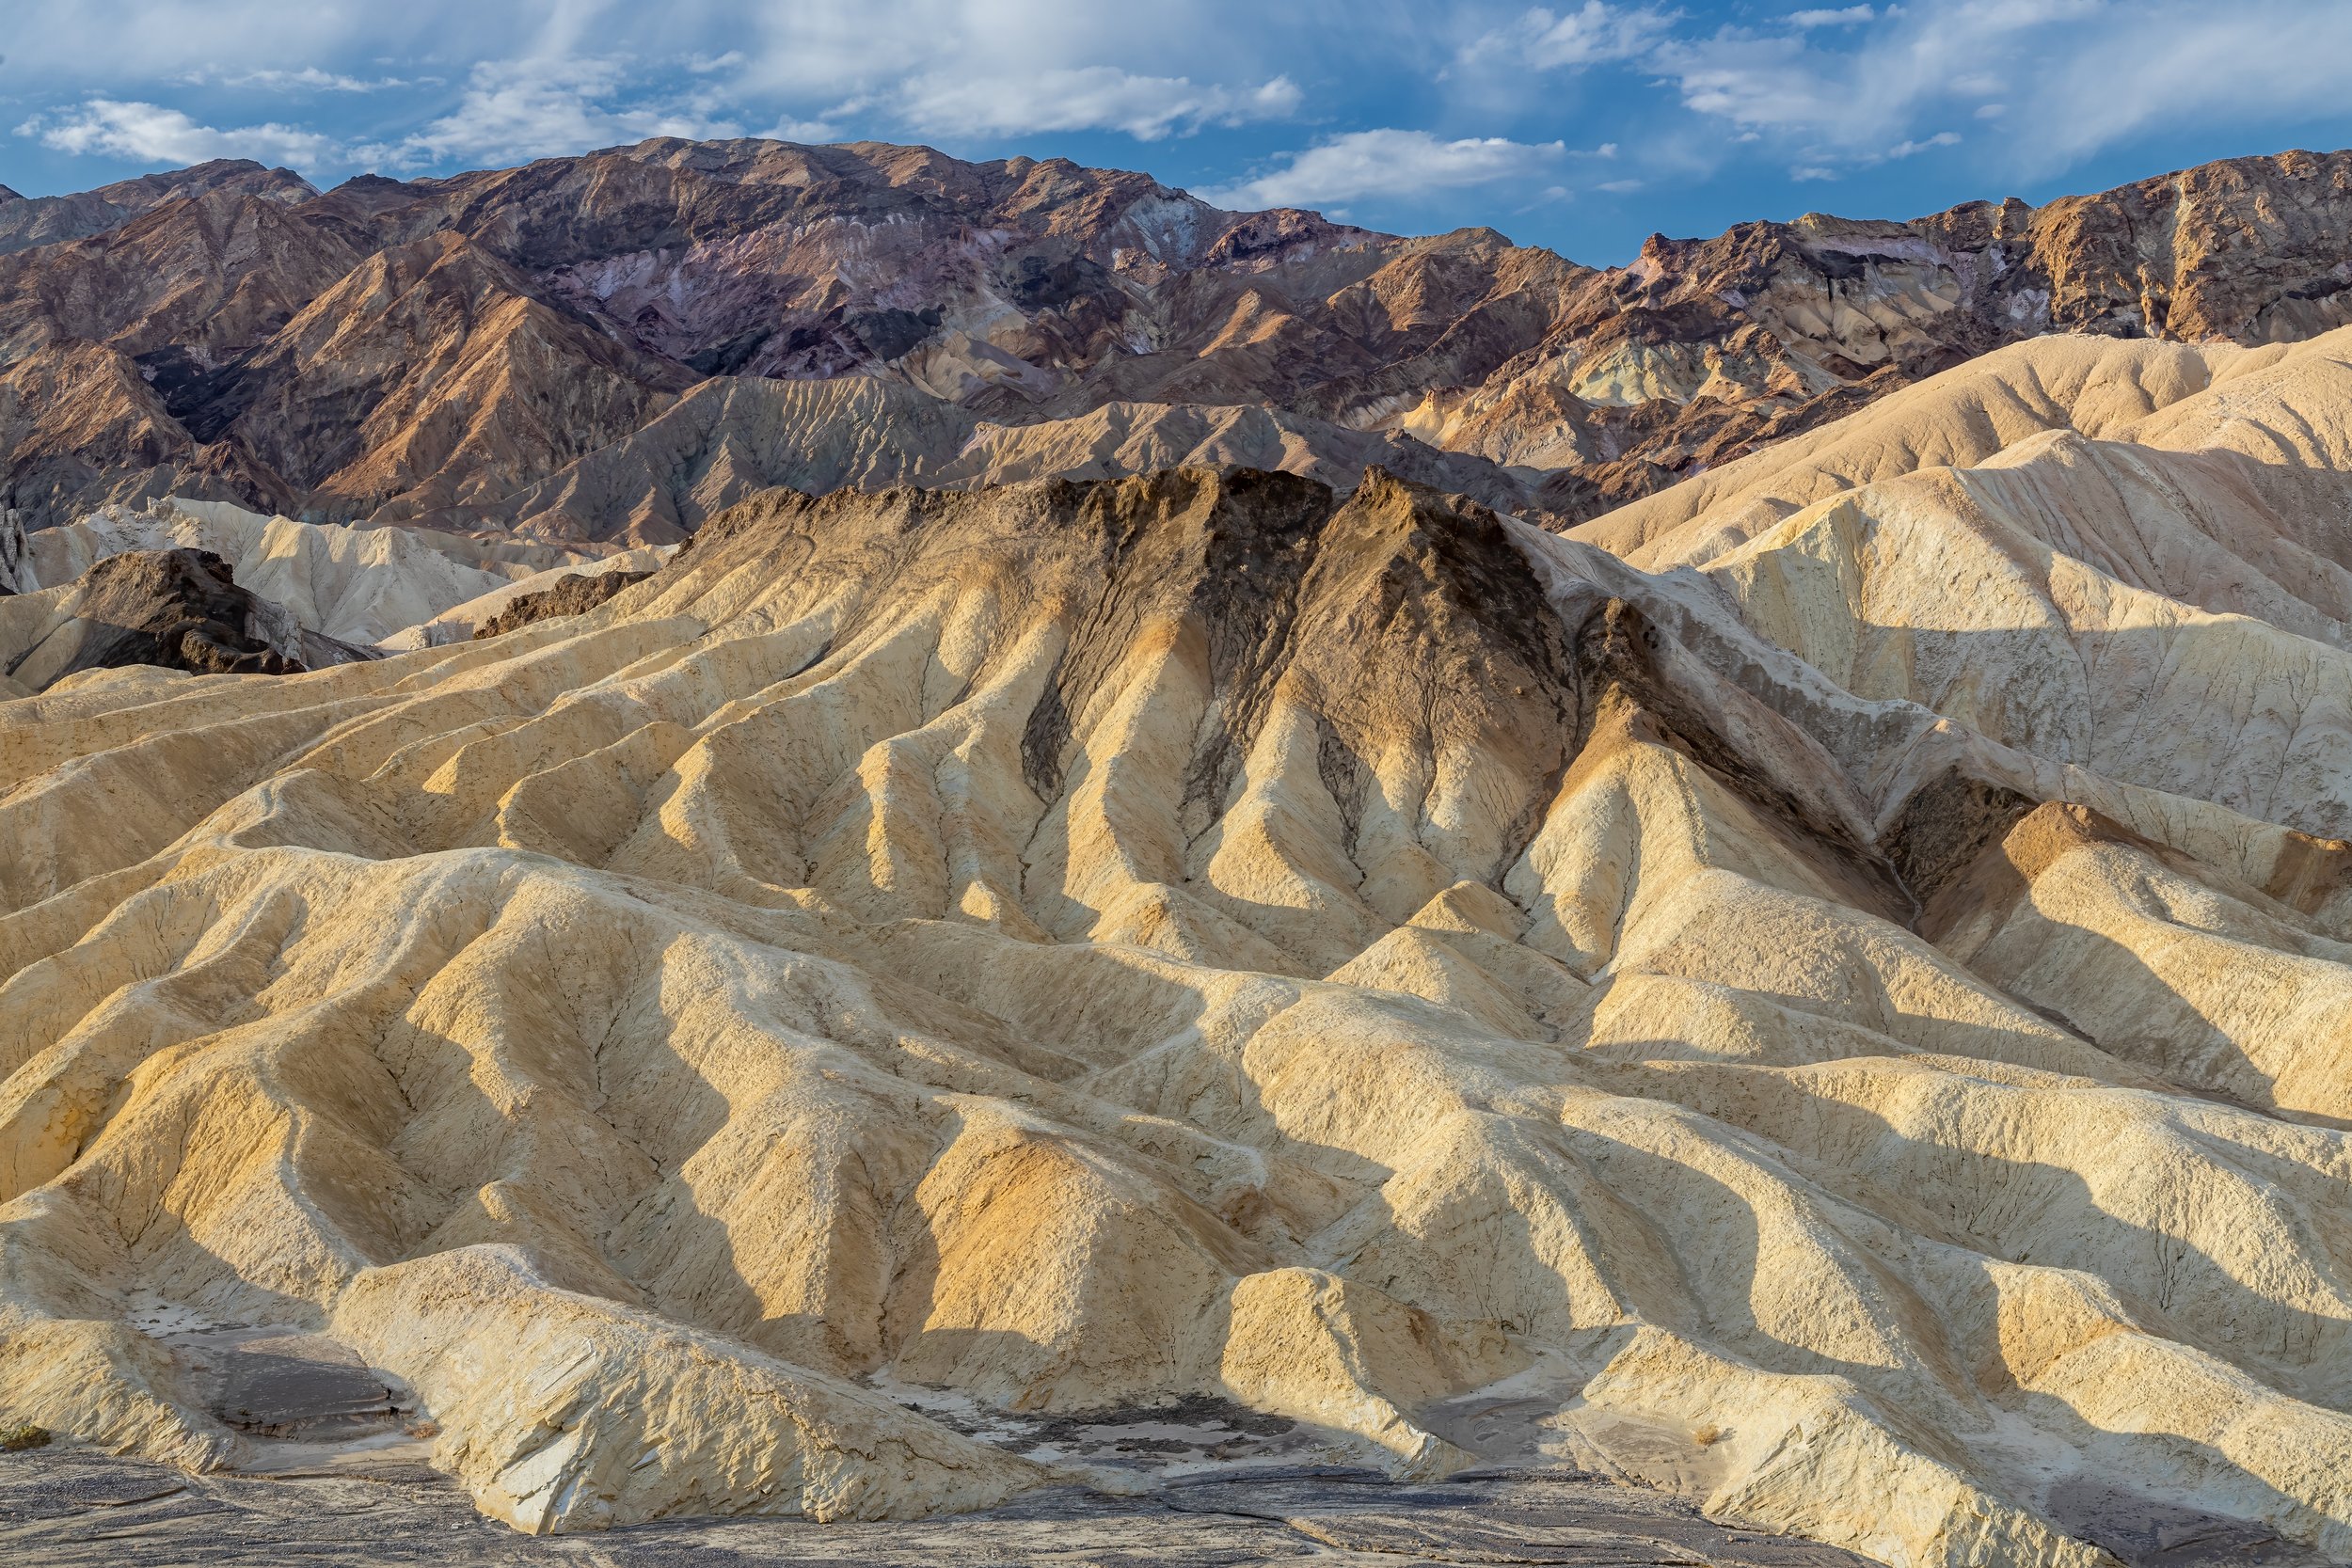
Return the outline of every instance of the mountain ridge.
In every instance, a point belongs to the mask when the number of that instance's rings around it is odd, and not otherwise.
[[[31,198],[0,185],[0,201],[8,204],[0,213],[0,254],[103,233],[163,203],[213,190],[234,189],[288,202],[318,196],[317,188],[290,169],[268,167],[251,160],[225,159],[204,162],[177,170],[138,176],[77,193]]]
[[[714,384],[879,379],[976,419],[1014,427],[1091,418],[1107,405],[1249,406],[1431,451],[1420,463],[1484,464],[1484,499],[1563,527],[1829,420],[1994,345],[2047,331],[2286,341],[2352,320],[2352,153],[2293,153],[2227,161],[2042,205],[1975,202],[1903,224],[1820,217],[1740,225],[1711,240],[1652,240],[1629,267],[1595,270],[1482,229],[1401,239],[1294,210],[1229,214],[1143,175],[1026,158],[968,164],[920,147],[655,140],[573,157],[408,182],[364,175],[321,194],[285,172],[222,164],[127,183],[109,227],[0,255],[0,385],[40,378],[50,390],[0,403],[0,427],[14,428],[0,494],[32,527],[178,492],[324,519],[537,531],[654,525],[650,512],[592,524],[540,509],[570,467],[633,440],[686,390]],[[437,270],[395,260],[421,245],[469,273],[465,297],[402,303]],[[408,385],[406,364],[469,368],[455,404]],[[644,487],[682,494],[697,476],[662,470]]]

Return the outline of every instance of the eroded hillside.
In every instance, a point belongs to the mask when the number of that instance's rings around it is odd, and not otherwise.
[[[2352,1548],[2351,1247],[2352,1001],[2352,356],[2340,336],[2254,352],[2066,338],[2015,347],[1617,517],[1568,539],[1375,472],[1346,493],[1265,471],[749,499],[602,606],[487,640],[304,675],[86,674],[1,708],[0,1414],[194,1465],[236,1461],[249,1444],[192,1390],[159,1323],[289,1324],[401,1381],[438,1425],[433,1458],[494,1515],[544,1530],[711,1511],[887,1517],[984,1504],[1073,1473],[1067,1460],[956,1429],[935,1398],[1045,1416],[1213,1397],[1319,1432],[1330,1453],[1424,1478],[1474,1463],[1608,1465],[1686,1489],[1714,1513],[1909,1564],[2136,1559],[2124,1520],[2180,1517],[2221,1539],[2339,1557]]]

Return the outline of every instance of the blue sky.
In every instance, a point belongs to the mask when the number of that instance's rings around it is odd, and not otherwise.
[[[1819,211],[1908,217],[1977,197],[2045,199],[2225,155],[2352,145],[2352,0],[1904,0],[1899,4],[1404,3],[1400,0],[14,0],[0,48],[0,183],[39,196],[220,155],[291,165],[324,186],[358,171],[443,173],[668,135],[920,141],[975,159],[1021,153],[1144,170],[1232,206],[1300,205],[1406,233],[1479,223],[1594,263],[1628,261],[1649,231],[1711,235],[1737,219]]]

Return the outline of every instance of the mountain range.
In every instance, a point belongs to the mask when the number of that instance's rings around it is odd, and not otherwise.
[[[1563,528],[1811,427],[1999,344],[2051,331],[2249,344],[2296,340],[2352,320],[2352,153],[2236,159],[2048,205],[1974,203],[1901,224],[1825,217],[1744,224],[1708,241],[1651,240],[1630,267],[1589,268],[1481,229],[1410,240],[1335,224],[1306,211],[1232,214],[1143,176],[1025,159],[967,164],[918,147],[660,140],[513,168],[408,182],[362,175],[323,194],[289,171],[228,161],[53,198],[0,198],[0,499],[32,528],[175,494],[334,523],[392,522],[660,545],[759,487],[993,483],[1047,473],[1093,478],[1184,463],[1289,468],[1344,484],[1368,463]]]

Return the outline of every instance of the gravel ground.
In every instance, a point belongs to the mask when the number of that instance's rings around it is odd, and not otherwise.
[[[986,1513],[900,1523],[819,1525],[797,1521],[709,1519],[656,1523],[593,1536],[530,1538],[477,1517],[459,1490],[427,1471],[195,1476],[77,1447],[0,1455],[0,1560],[30,1568],[139,1568],[203,1564],[592,1564],[601,1568],[734,1568],[739,1564],[853,1564],[863,1568],[1003,1568],[1041,1563],[1104,1568],[1236,1568],[1263,1563],[1495,1563],[1845,1568],[1863,1560],[1810,1544],[1723,1528],[1670,1496],[1566,1473],[1518,1472],[1466,1476],[1431,1485],[1391,1484],[1364,1471],[1305,1467],[1243,1470],[1171,1482],[1144,1495],[1116,1498],[1075,1487],[1041,1491]]]

